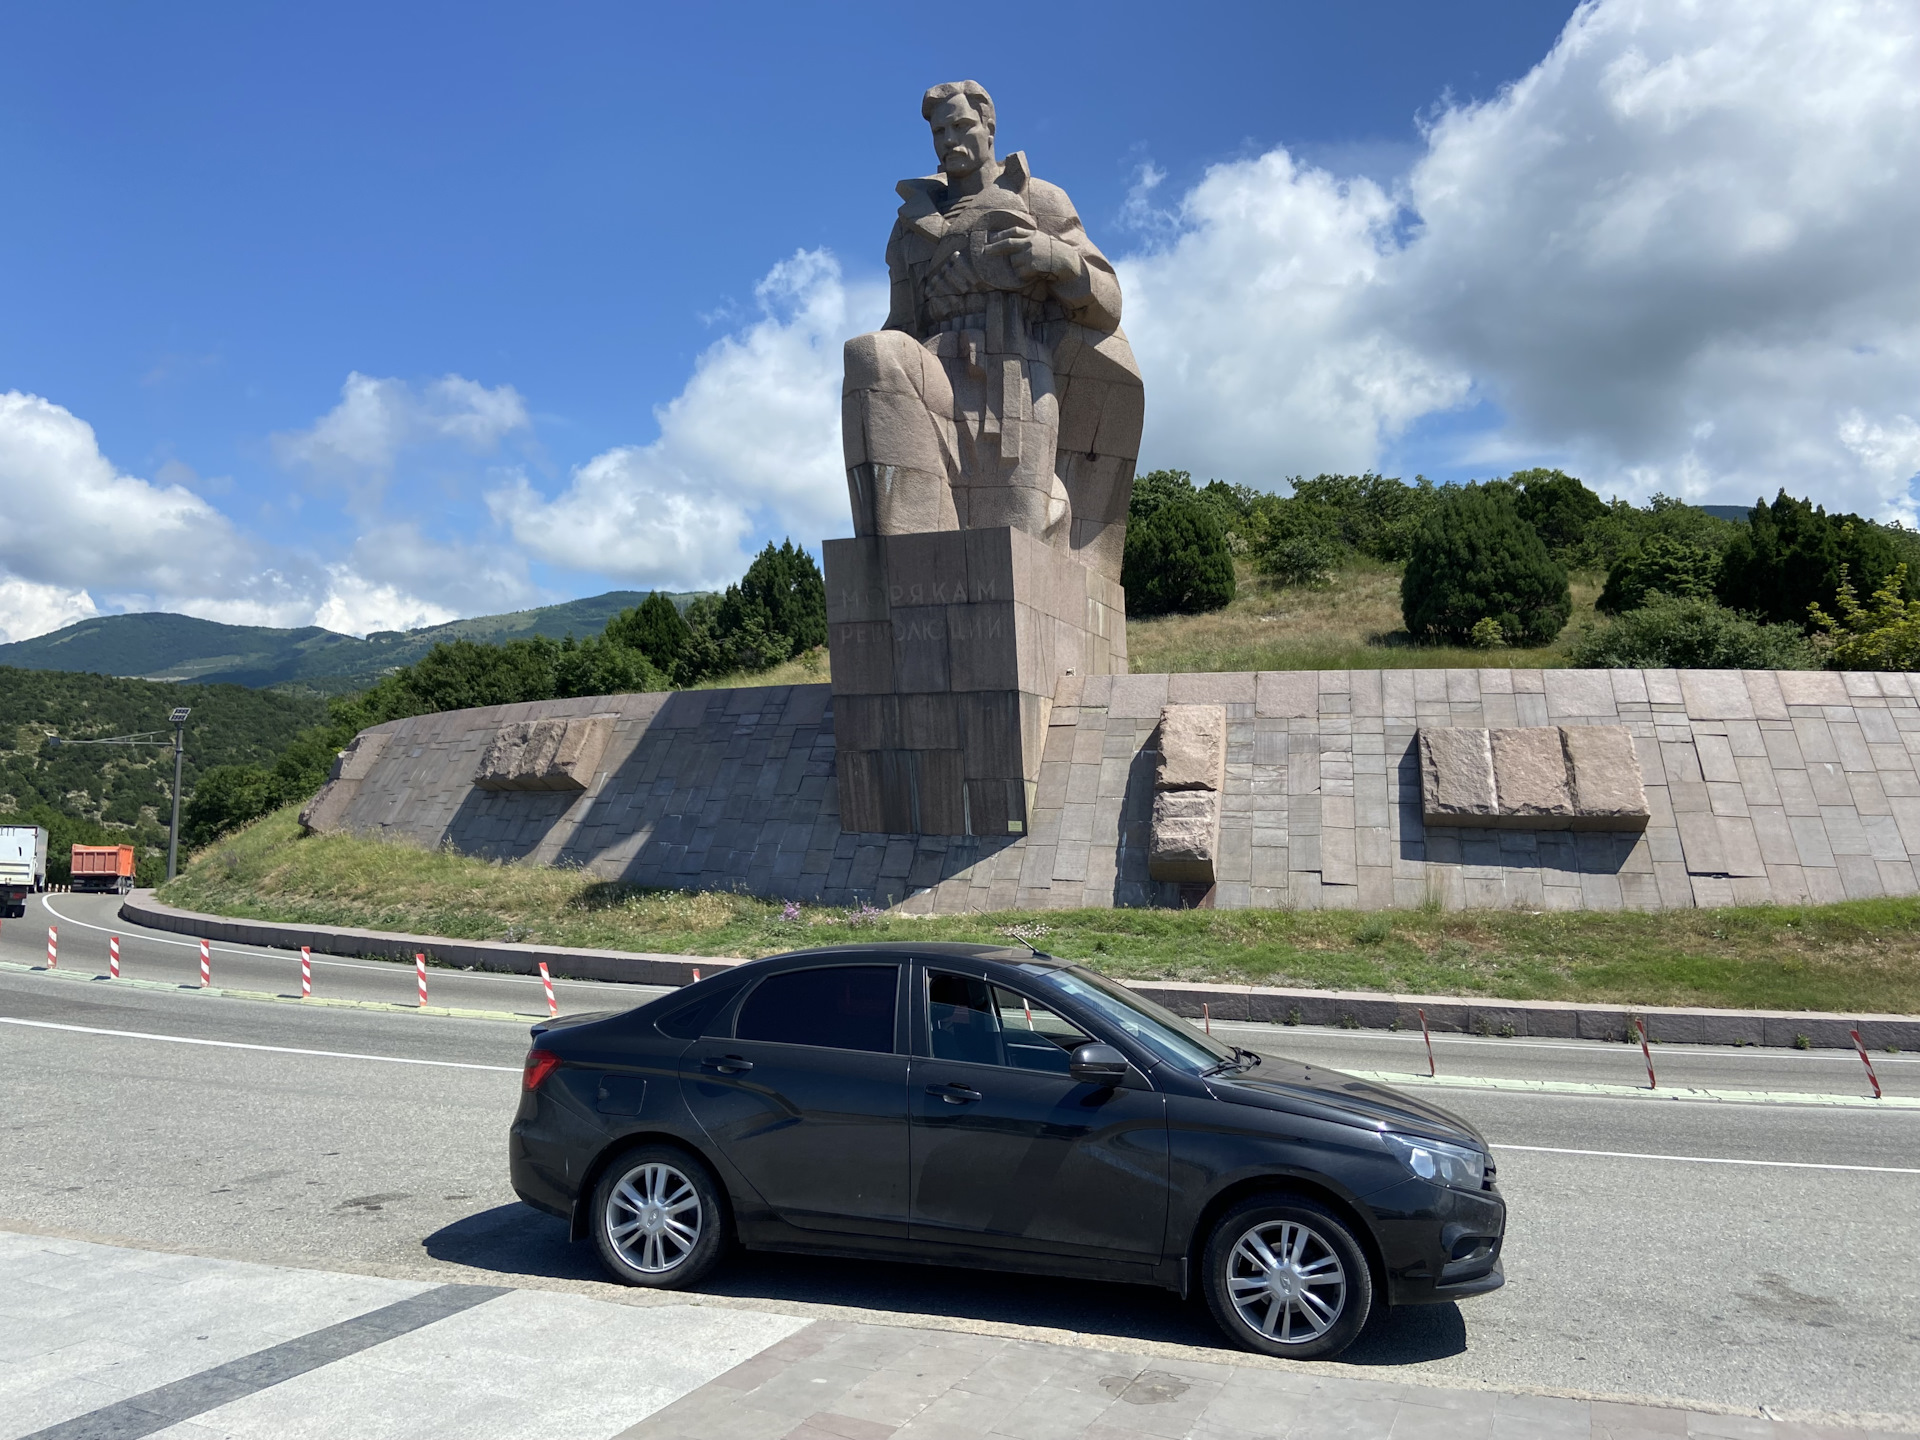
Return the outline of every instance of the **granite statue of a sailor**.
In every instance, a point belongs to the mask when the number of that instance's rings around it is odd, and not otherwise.
[[[1032,535],[1117,579],[1143,412],[1140,375],[1120,325],[1122,296],[1111,265],[1089,238],[1065,191],[1030,174],[1023,153],[995,159],[993,101],[977,83],[965,81],[934,86],[923,98],[940,172],[899,183],[902,204],[886,251],[892,299],[884,329],[849,340],[845,354],[843,437],[856,534],[871,536],[1011,525]]]

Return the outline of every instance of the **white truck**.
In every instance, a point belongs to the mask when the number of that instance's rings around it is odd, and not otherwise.
[[[46,889],[48,830],[37,826],[0,826],[0,914],[8,918],[25,917],[28,897]]]

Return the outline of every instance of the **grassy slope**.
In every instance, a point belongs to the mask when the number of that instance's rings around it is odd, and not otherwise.
[[[846,940],[945,939],[1005,943],[1017,927],[1047,950],[1125,977],[1165,977],[1277,985],[1668,1005],[1920,1013],[1920,901],[1874,901],[1831,906],[1632,914],[1408,911],[1370,915],[1332,912],[1095,910],[934,918],[850,917],[845,911],[808,906],[787,922],[780,906],[736,895],[639,892],[591,880],[578,871],[504,865],[346,836],[301,838],[289,809],[200,854],[162,898],[185,907],[256,918],[352,925],[416,933],[680,953],[751,956]]]

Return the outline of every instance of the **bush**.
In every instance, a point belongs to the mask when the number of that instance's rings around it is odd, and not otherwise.
[[[1836,669],[1871,671],[1912,671],[1920,668],[1920,601],[1903,599],[1908,569],[1903,563],[1874,595],[1871,608],[1859,604],[1846,566],[1842,565],[1836,603],[1841,618],[1835,621],[1818,606],[1811,607],[1811,618],[1822,628],[1831,666]]]
[[[1604,614],[1615,615],[1641,607],[1653,592],[1684,598],[1713,598],[1720,567],[1720,555],[1704,543],[1656,533],[1613,565],[1595,607]]]
[[[1795,625],[1759,623],[1704,598],[1655,595],[1644,605],[1605,625],[1586,627],[1570,648],[1570,664],[1583,668],[1819,669],[1816,651]]]
[[[1129,614],[1143,617],[1168,613],[1197,613],[1220,609],[1233,599],[1236,586],[1233,562],[1226,538],[1210,506],[1197,501],[1176,498],[1129,522],[1123,558],[1122,583],[1127,593]]]
[[[1321,474],[1310,480],[1293,478],[1291,503],[1314,508],[1326,516],[1338,543],[1349,550],[1391,563],[1403,562],[1409,554],[1420,524],[1439,493],[1421,476],[1410,487],[1399,480],[1369,472],[1359,476]]]
[[[1337,517],[1330,507],[1310,501],[1275,498],[1260,506],[1258,531],[1250,546],[1254,564],[1262,574],[1282,585],[1314,585],[1326,582],[1342,560],[1344,547]]]
[[[1756,503],[1745,526],[1732,538],[1723,561],[1715,593],[1722,604],[1769,620],[1813,629],[1809,606],[1834,607],[1844,569],[1857,585],[1877,593],[1905,560],[1905,536],[1853,515],[1828,516],[1821,506],[1787,496],[1783,489],[1772,504]],[[1901,600],[1920,599],[1920,589],[1910,573],[1903,572],[1899,593]]]
[[[1538,535],[1520,518],[1511,499],[1495,490],[1473,485],[1441,491],[1417,533],[1402,581],[1402,605],[1405,628],[1417,639],[1469,644],[1476,624],[1487,617],[1497,621],[1508,644],[1546,645],[1561,631],[1572,610],[1566,570],[1548,554]]]
[[[610,642],[638,652],[664,674],[672,675],[692,641],[691,631],[676,605],[663,593],[654,590],[641,605],[620,612],[605,627],[604,636]]]

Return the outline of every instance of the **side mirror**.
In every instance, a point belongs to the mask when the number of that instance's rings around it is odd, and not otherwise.
[[[1077,1082],[1106,1086],[1119,1085],[1126,1077],[1129,1069],[1127,1059],[1116,1048],[1100,1043],[1089,1043],[1078,1047],[1072,1052],[1069,1070],[1071,1078]]]

